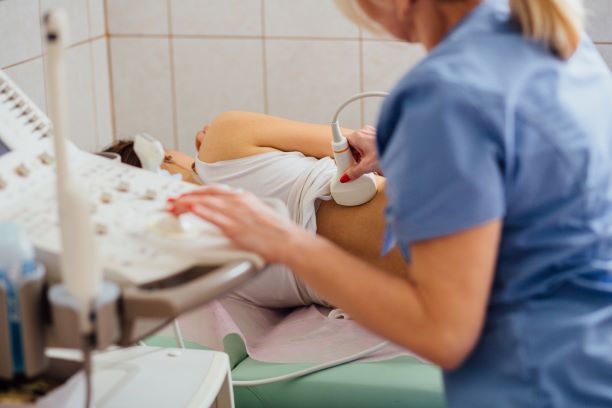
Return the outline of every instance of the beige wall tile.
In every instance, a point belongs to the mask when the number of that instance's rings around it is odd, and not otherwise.
[[[40,0],[41,6],[41,17],[48,11],[52,9],[63,9],[67,12],[69,20],[70,28],[69,34],[70,44],[74,44],[86,40],[90,38],[89,15],[89,10],[87,0]]]
[[[108,0],[108,10],[109,28],[110,34],[167,34],[169,31],[168,23],[167,4],[166,0]]]
[[[90,34],[92,38],[100,36],[105,34],[105,28],[106,20],[105,11],[104,0],[89,0],[90,23],[91,27]]]
[[[107,39],[103,38],[92,42],[93,78],[94,82],[96,115],[97,121],[97,148],[99,149],[111,143],[113,139],[111,104],[108,58],[107,49]]]
[[[5,70],[6,74],[21,88],[37,107],[46,112],[45,72],[42,57],[41,57],[34,60],[9,68]]]
[[[113,85],[117,138],[125,138],[133,136],[140,132],[148,132],[168,147],[174,147],[172,117],[170,60],[169,53],[169,44],[167,39],[130,38],[115,38],[111,40]]]
[[[95,151],[97,147],[97,131],[96,112],[94,98],[94,90],[91,45],[90,42],[67,50],[67,78],[68,91],[67,95],[69,123],[69,138],[78,146],[87,151]]]
[[[359,34],[358,28],[343,16],[331,0],[265,0],[265,18],[266,36],[288,36],[309,37],[356,38]]]
[[[389,91],[395,84],[405,73],[425,56],[425,50],[419,45],[413,45],[399,42],[385,41],[363,41],[364,91]],[[376,125],[379,111],[382,100],[378,99],[369,99],[364,101],[364,122],[367,124]]]
[[[215,35],[238,36],[258,36],[262,35],[261,10],[261,0],[171,0],[172,28],[174,34],[193,35]]]
[[[612,0],[585,0],[584,3],[587,8],[587,27],[590,34],[594,41],[601,41],[612,42]]]
[[[193,149],[193,139],[195,134],[205,123],[209,123],[217,114],[229,110],[243,110],[263,112],[264,104],[262,47],[261,40],[253,39],[174,39],[176,87],[177,119],[180,149],[190,153]]]
[[[267,78],[270,113],[298,120],[319,123],[329,122],[337,108],[341,103],[360,90],[358,45],[358,41],[276,40],[269,40],[267,46]],[[342,116],[342,125],[349,127],[359,126],[361,122],[359,102],[346,109]]]
[[[10,65],[41,55],[41,42],[39,12],[39,7],[38,0],[5,0],[0,2],[0,67],[4,67]]]

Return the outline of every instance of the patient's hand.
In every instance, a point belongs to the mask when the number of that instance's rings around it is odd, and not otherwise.
[[[209,126],[207,123],[200,131],[196,134],[195,139],[196,155],[199,152],[202,142],[208,130]]]
[[[282,263],[292,255],[288,250],[288,243],[297,237],[312,239],[314,236],[296,225],[290,220],[282,216],[251,193],[239,193],[220,186],[208,186],[203,188],[170,200],[171,206],[169,211],[177,216],[186,212],[190,212],[215,225],[239,248],[247,251],[256,253],[271,263]]]

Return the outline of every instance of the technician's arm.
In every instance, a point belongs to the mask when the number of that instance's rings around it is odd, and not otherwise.
[[[388,275],[348,254],[326,240],[313,236],[277,214],[250,194],[237,194],[218,188],[207,188],[182,198],[175,203],[174,213],[189,211],[218,226],[238,247],[258,253],[268,261],[287,264],[307,283],[320,293],[325,299],[342,308],[363,325],[446,369],[452,369],[460,365],[475,345],[482,327],[493,275],[501,227],[501,221],[495,221],[449,236],[411,245],[411,282]]]
[[[500,231],[500,222],[496,221],[457,234],[411,245],[411,281],[384,273],[348,254],[326,240],[313,238],[306,234],[295,234],[290,240],[281,262],[286,264],[328,301],[342,308],[356,320],[373,331],[407,348],[446,369],[454,369],[460,365],[475,345],[483,324],[494,268]]]

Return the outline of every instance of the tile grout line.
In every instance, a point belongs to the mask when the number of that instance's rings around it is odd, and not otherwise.
[[[258,39],[288,41],[324,41],[353,42],[361,41],[366,42],[377,42],[392,43],[401,42],[400,40],[386,39],[378,39],[346,37],[340,37],[336,38],[332,37],[313,37],[285,36],[251,35],[227,35],[185,34],[157,34],[135,33],[116,33],[108,35],[111,37],[120,38],[151,38],[164,39],[170,37],[170,38],[187,39],[216,39],[231,40]]]
[[[109,93],[111,113],[112,139],[113,143],[117,141],[117,134],[116,113],[114,91],[114,87],[112,63],[112,56],[110,32],[109,19],[109,13],[108,0],[103,1],[104,8],[105,28],[105,32],[104,36],[106,39],[107,67],[109,83]]]
[[[359,92],[362,93],[365,91],[364,66],[364,53],[363,32],[361,27],[359,27],[358,57],[359,59]],[[362,98],[360,101],[360,123],[362,129],[365,122],[365,100]]]
[[[1,68],[3,70],[13,68],[21,65],[24,64],[35,61],[39,59],[43,59],[43,66],[45,65],[44,62],[44,54],[40,54],[30,58],[14,63],[7,65]],[[42,42],[42,37],[41,39],[41,44]]]
[[[172,117],[173,139],[175,149],[179,149],[178,120],[177,96],[176,87],[175,57],[173,39],[172,32],[173,34],[172,11],[171,0],[166,0],[168,21],[168,29],[169,33],[168,38],[170,71],[171,93]]]
[[[95,149],[98,150],[100,149],[100,137],[99,130],[100,120],[98,116],[99,114],[97,99],[96,81],[95,62],[93,46],[92,31],[91,6],[90,1],[86,1],[86,5],[88,17],[88,29],[89,37],[91,41],[89,46],[90,66],[92,77],[91,85],[93,97],[94,119],[94,124],[95,130],[94,135]]]
[[[263,79],[262,77],[263,85],[264,111],[265,114],[269,114],[269,103],[268,80],[268,74],[267,51],[266,31],[265,4],[265,0],[261,0],[261,13],[262,51],[262,66]]]
[[[46,54],[43,52],[32,57],[1,67],[0,69],[7,69],[15,67],[24,64],[34,61],[40,58],[44,58]],[[100,36],[93,37],[89,39],[79,41],[67,47],[69,49],[75,48],[86,44],[94,42],[100,39],[106,38],[106,35],[98,35]],[[41,47],[45,46],[44,45],[44,36],[41,31]]]

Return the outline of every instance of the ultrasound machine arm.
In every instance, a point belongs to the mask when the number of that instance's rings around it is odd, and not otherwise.
[[[61,15],[52,13],[45,18],[49,55],[48,83],[55,129],[50,121],[5,74],[0,71],[0,221],[12,221],[21,224],[35,247],[37,260],[47,268],[47,274],[42,280],[26,282],[19,288],[23,329],[22,335],[26,364],[25,377],[34,377],[46,369],[44,350],[48,346],[80,348],[85,334],[92,348],[102,349],[112,344],[131,345],[162,328],[179,315],[206,303],[253,277],[265,264],[259,256],[235,249],[217,228],[194,217],[183,220],[191,227],[182,234],[165,235],[154,228],[165,215],[166,198],[194,189],[193,185],[84,152],[65,140],[62,71],[65,33]],[[12,380],[12,357],[7,319],[2,307],[3,288],[0,284],[0,380]],[[78,248],[62,248],[62,244],[79,245],[79,238],[93,242],[88,254],[94,263],[89,271],[83,263],[64,255]],[[82,200],[78,223],[66,222],[76,201]],[[61,202],[67,186],[81,186],[70,194],[71,203]],[[96,273],[95,257],[99,257],[103,278],[86,275]],[[271,201],[270,205],[281,211],[287,211],[279,201]],[[75,265],[80,267],[67,274],[67,269]]]

